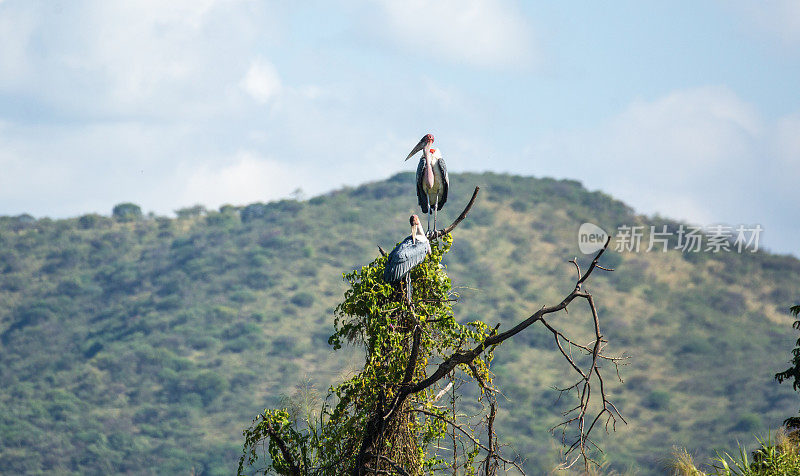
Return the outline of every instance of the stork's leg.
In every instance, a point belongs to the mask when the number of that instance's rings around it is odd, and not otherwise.
[[[431,210],[430,199],[428,196],[427,200],[428,206],[427,226],[426,233],[430,231],[430,227],[431,223],[430,224],[431,216]]]
[[[408,272],[405,277],[406,285],[407,297],[407,301],[410,305],[412,298],[412,294],[411,281],[410,272]]]
[[[438,202],[439,198],[437,194],[436,201],[436,202],[434,206],[434,221],[433,219],[434,233],[436,230],[436,219],[438,208]]]

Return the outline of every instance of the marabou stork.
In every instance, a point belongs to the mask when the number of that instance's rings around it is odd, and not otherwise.
[[[417,152],[422,150],[423,154],[417,167],[416,180],[416,186],[418,201],[423,213],[428,214],[428,231],[430,231],[430,215],[433,214],[434,230],[436,226],[436,212],[442,208],[447,201],[449,185],[449,180],[446,165],[439,150],[432,147],[434,140],[433,134],[426,134],[417,144],[405,160],[409,159]]]
[[[410,273],[412,269],[422,263],[431,249],[428,239],[422,229],[420,221],[417,215],[411,215],[410,219],[411,231],[411,235],[407,237],[390,252],[387,261],[384,273],[384,281],[388,283],[395,283],[405,278],[406,283],[407,295],[409,302],[411,299],[411,290]]]

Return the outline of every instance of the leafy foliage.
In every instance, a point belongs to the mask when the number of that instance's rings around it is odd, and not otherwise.
[[[800,387],[800,339],[799,337],[792,352],[793,357],[790,362],[793,366],[783,371],[775,374],[775,378],[779,383],[783,383],[783,381],[793,379],[792,386],[795,391]],[[790,428],[800,428],[800,417],[790,417],[783,422]],[[790,308],[790,312],[796,317],[800,314],[800,305],[795,305]],[[793,324],[794,329],[800,330],[800,320],[795,320]]]
[[[759,447],[752,452],[752,461],[748,460],[747,453],[740,445],[738,457],[733,457],[727,453],[719,454],[715,459],[715,474],[722,476],[767,476],[800,474],[800,445],[797,440],[797,435],[789,436],[782,432],[778,432],[773,440],[771,433],[765,441],[757,437]]]
[[[737,454],[732,455],[727,452],[720,452],[712,459],[710,473],[706,473],[698,469],[686,451],[681,449],[675,449],[673,464],[674,473],[678,476],[704,476],[708,474],[716,476],[785,476],[800,474],[800,442],[796,433],[786,434],[784,430],[780,430],[768,434],[766,439],[756,437],[758,447],[748,455],[748,451],[739,444]]]
[[[126,222],[136,220],[141,218],[142,214],[141,208],[137,205],[132,203],[123,203],[116,205],[113,209],[112,214],[115,219],[122,222]],[[86,225],[85,223],[82,225]]]
[[[793,379],[793,389],[796,390],[800,387],[800,339],[797,339],[796,346],[792,351],[793,359],[789,362],[793,364],[793,366],[786,370],[775,375],[775,379],[781,384],[785,380]],[[789,308],[792,315],[796,317],[800,314],[800,305],[796,305]],[[800,330],[800,320],[796,320],[793,324],[794,329]]]
[[[288,409],[264,410],[245,433],[244,451],[239,464],[239,475],[258,461],[257,449],[266,441],[270,462],[262,471],[293,475],[298,468],[301,474],[338,475],[353,470],[362,439],[374,411],[393,399],[409,371],[408,363],[413,330],[419,324],[419,352],[412,376],[418,379],[425,378],[427,364],[482,341],[489,333],[487,325],[481,321],[459,324],[454,318],[452,305],[455,295],[441,261],[452,245],[452,237],[448,235],[432,244],[432,251],[423,263],[411,271],[412,299],[409,303],[400,287],[383,281],[383,272],[387,258],[379,257],[368,265],[343,275],[350,287],[345,293],[345,299],[335,310],[335,332],[328,341],[336,351],[351,343],[364,348],[365,364],[360,372],[332,388],[316,420],[291,418]],[[393,428],[387,444],[386,456],[412,473],[421,468],[435,470],[444,463],[431,443],[445,437],[445,422],[459,419],[450,410],[434,405],[438,388],[432,388],[414,395],[405,409],[410,415]],[[475,378],[482,391],[491,391],[492,375],[488,369],[493,355],[491,350],[474,361],[472,369],[464,365],[460,372]],[[477,451],[473,446],[467,453],[465,464],[470,464]],[[296,469],[287,464],[287,457],[296,462]],[[333,408],[326,402],[335,401]]]

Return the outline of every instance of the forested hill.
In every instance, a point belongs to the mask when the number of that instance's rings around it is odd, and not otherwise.
[[[135,206],[118,207],[114,216],[88,215],[66,220],[34,219],[28,216],[0,218],[0,472],[4,474],[234,474],[242,443],[241,432],[259,411],[310,382],[320,393],[359,363],[351,348],[332,353],[326,341],[332,331],[333,309],[346,289],[341,274],[373,260],[379,244],[387,250],[408,234],[408,212],[417,209],[412,175],[404,172],[389,179],[301,201],[290,200],[210,211],[197,207],[180,210],[178,218],[140,216]],[[611,469],[639,468],[639,474],[655,474],[675,443],[702,455],[746,441],[798,412],[800,398],[786,385],[775,385],[771,375],[787,366],[794,338],[787,307],[797,302],[800,262],[794,258],[763,253],[643,252],[609,253],[605,262],[617,271],[593,275],[591,286],[611,353],[626,353],[633,358],[621,371],[626,384],[607,383],[629,424],[601,440]],[[476,184],[483,188],[469,217],[456,231],[446,267],[461,298],[455,309],[458,320],[482,319],[505,328],[543,305],[556,303],[574,284],[574,269],[567,260],[579,255],[576,233],[581,222],[593,222],[610,232],[621,225],[662,225],[664,220],[636,215],[631,208],[599,192],[588,192],[578,182],[488,174],[452,174],[451,196],[439,219],[446,224],[460,212]],[[529,474],[542,474],[558,462],[559,443],[547,431],[569,402],[554,403],[557,396],[550,386],[573,383],[548,334],[533,326],[496,351],[496,383],[504,392],[498,435],[527,458]],[[579,337],[586,336],[584,311],[577,307],[553,320]]]

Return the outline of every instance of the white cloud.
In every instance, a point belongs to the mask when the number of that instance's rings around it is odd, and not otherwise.
[[[263,157],[252,151],[243,151],[236,154],[229,163],[222,164],[219,159],[212,164],[205,164],[198,166],[183,165],[185,180],[181,182],[183,203],[200,203],[213,207],[218,207],[223,204],[244,204],[260,201],[267,201],[285,197],[298,187],[298,182],[304,173],[283,163]]]
[[[8,92],[35,98],[40,103],[64,113],[87,118],[127,118],[145,116],[152,118],[209,117],[233,106],[230,94],[249,66],[247,56],[238,53],[253,50],[256,44],[268,44],[275,30],[268,3],[245,0],[181,0],[166,2],[146,0],[135,2],[115,1],[63,3],[56,9],[47,2],[13,2],[0,6],[0,88]]]
[[[755,2],[747,0],[737,0],[732,2],[728,1],[722,3],[738,12],[743,22],[757,29],[758,34],[767,34],[777,38],[786,44],[795,45],[800,42],[800,0],[773,0],[762,2]]]
[[[758,118],[750,108],[730,91],[722,88],[701,88],[675,92],[654,101],[636,101],[623,112],[611,120],[602,130],[611,163],[622,169],[641,163],[661,177],[673,180],[686,180],[687,171],[710,173],[724,169],[729,161],[750,155],[751,142],[761,128]]]
[[[263,59],[257,59],[252,62],[247,72],[240,85],[244,90],[257,101],[261,103],[265,103],[275,96],[279,91],[281,87],[281,82],[276,69],[272,64]]]
[[[783,161],[785,165],[793,165],[800,168],[800,116],[788,116],[780,119],[776,129],[776,150],[778,155]]]
[[[518,7],[509,1],[472,0],[412,0],[401,2],[390,0],[381,0],[376,3],[378,8],[374,19],[376,23],[363,27],[372,33],[386,38],[394,43],[415,53],[448,61],[482,67],[513,67],[524,66],[535,58],[532,33]]]
[[[28,49],[36,23],[36,9],[28,5],[13,12],[9,5],[0,3],[0,86],[18,81],[28,73],[30,73],[30,59],[26,53]]]
[[[800,213],[776,204],[789,204],[795,188],[791,181],[800,174],[800,119],[784,118],[775,122],[765,121],[746,103],[728,89],[719,86],[676,91],[656,99],[635,101],[623,111],[589,131],[563,131],[542,138],[528,150],[533,174],[580,178],[588,187],[600,189],[646,213],[656,213],[704,225],[721,222],[765,225],[768,242],[781,249],[800,251],[790,238],[789,230],[800,230]]]
[[[784,191],[784,195],[780,197],[780,203],[790,203],[796,200],[797,180],[800,175],[800,115],[786,116],[778,120],[771,143],[772,147],[770,151],[775,158],[774,163],[768,164],[769,174],[775,180],[771,188]]]

